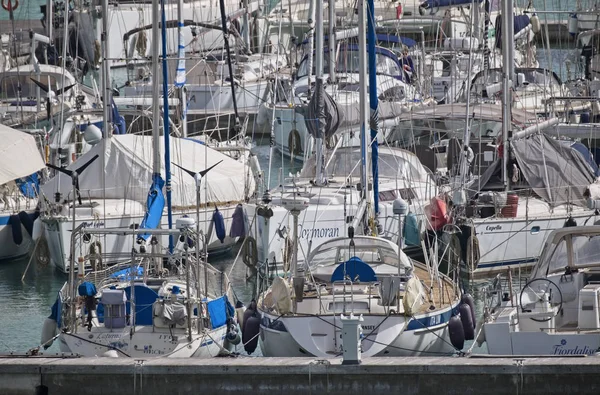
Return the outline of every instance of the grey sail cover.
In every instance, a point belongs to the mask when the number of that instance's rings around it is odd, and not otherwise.
[[[317,78],[314,92],[311,99],[306,108],[298,108],[297,110],[302,113],[305,119],[307,130],[312,137],[326,139],[332,136],[336,131],[340,124],[341,120],[339,114],[337,105],[334,100],[325,90],[324,82],[322,78]]]
[[[511,145],[522,174],[535,192],[552,206],[568,203],[580,206],[586,206],[586,200],[583,193],[595,180],[594,174],[581,154],[568,146],[563,145],[544,134],[537,134],[528,138],[511,141]]]

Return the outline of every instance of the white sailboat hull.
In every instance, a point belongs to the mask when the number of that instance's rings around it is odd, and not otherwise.
[[[451,315],[451,309],[446,309],[431,315],[418,316],[412,319],[402,315],[392,315],[388,316],[363,314],[364,320],[361,324],[363,332],[362,357],[379,356],[409,356],[432,355],[449,355],[456,351],[450,342],[447,322]],[[270,357],[303,357],[310,356],[328,358],[342,355],[341,324],[339,316],[318,316],[285,318],[263,314],[260,330],[260,344],[263,355]],[[278,319],[285,326],[279,325],[274,330],[273,325],[265,326],[265,316],[271,322]]]
[[[539,215],[533,215],[528,218],[524,217],[491,219],[474,219],[475,230],[479,243],[480,259],[475,271],[467,265],[467,269],[474,277],[488,277],[503,272],[510,268],[517,268],[526,269],[533,266],[548,236],[553,230],[563,228],[567,219],[571,217],[580,225],[587,224],[592,226],[599,218],[593,211],[579,210],[570,214],[563,210],[557,210],[553,214]]]
[[[224,326],[199,334],[193,334],[190,342],[185,330],[164,328],[156,328],[152,326],[137,326],[133,335],[130,336],[129,328],[111,330],[107,328],[94,328],[93,332],[77,333],[64,332],[59,335],[60,351],[82,355],[86,357],[101,356],[110,350],[115,350],[118,357],[146,358],[151,357],[198,358],[209,358],[216,357],[223,348],[223,344],[228,326]]]

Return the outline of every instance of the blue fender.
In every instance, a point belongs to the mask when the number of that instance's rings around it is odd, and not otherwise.
[[[222,213],[219,211],[217,207],[215,207],[215,211],[214,211],[212,219],[214,224],[214,228],[218,239],[223,243],[226,236],[226,233],[224,221]]]

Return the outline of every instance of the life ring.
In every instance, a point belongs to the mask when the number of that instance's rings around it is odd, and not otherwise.
[[[13,6],[12,0],[2,0],[2,8],[6,10],[7,11],[11,12],[17,9],[19,5],[19,1],[17,0],[15,0],[15,2]]]
[[[289,134],[288,139],[288,148],[290,156],[296,156],[300,154],[301,142],[300,135],[297,129],[292,129]]]
[[[480,251],[478,238],[474,235],[472,235],[467,239],[466,252],[466,263],[467,267],[473,272],[476,270],[480,260]]]
[[[244,264],[248,267],[253,269],[256,268],[257,263],[258,259],[257,254],[257,245],[256,241],[252,236],[247,236],[244,242],[242,253],[242,257]]]
[[[88,255],[89,259],[89,261],[93,271],[97,271],[100,265],[101,267],[102,263],[102,246],[100,242],[99,241],[95,241],[90,244]]]

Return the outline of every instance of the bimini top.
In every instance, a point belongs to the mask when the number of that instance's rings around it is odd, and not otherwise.
[[[33,136],[1,124],[0,125],[0,137],[2,144],[0,151],[0,185],[4,184],[15,179],[28,176],[44,168],[45,164]]]
[[[354,246],[350,246],[351,239],[346,237],[337,238],[329,240],[318,246],[309,256],[305,263],[311,271],[319,267],[332,266],[336,266],[342,263],[350,261],[356,258],[369,265],[388,265],[396,267],[400,266],[406,269],[411,269],[413,266],[411,261],[401,250],[400,255],[400,261],[398,258],[398,246],[386,239],[367,236],[354,236]]]
[[[555,230],[549,235],[541,253],[540,257],[533,270],[531,278],[544,278],[550,274],[565,272],[568,266],[572,271],[593,267],[600,267],[600,226],[594,225],[592,226],[584,226],[566,227]]]

